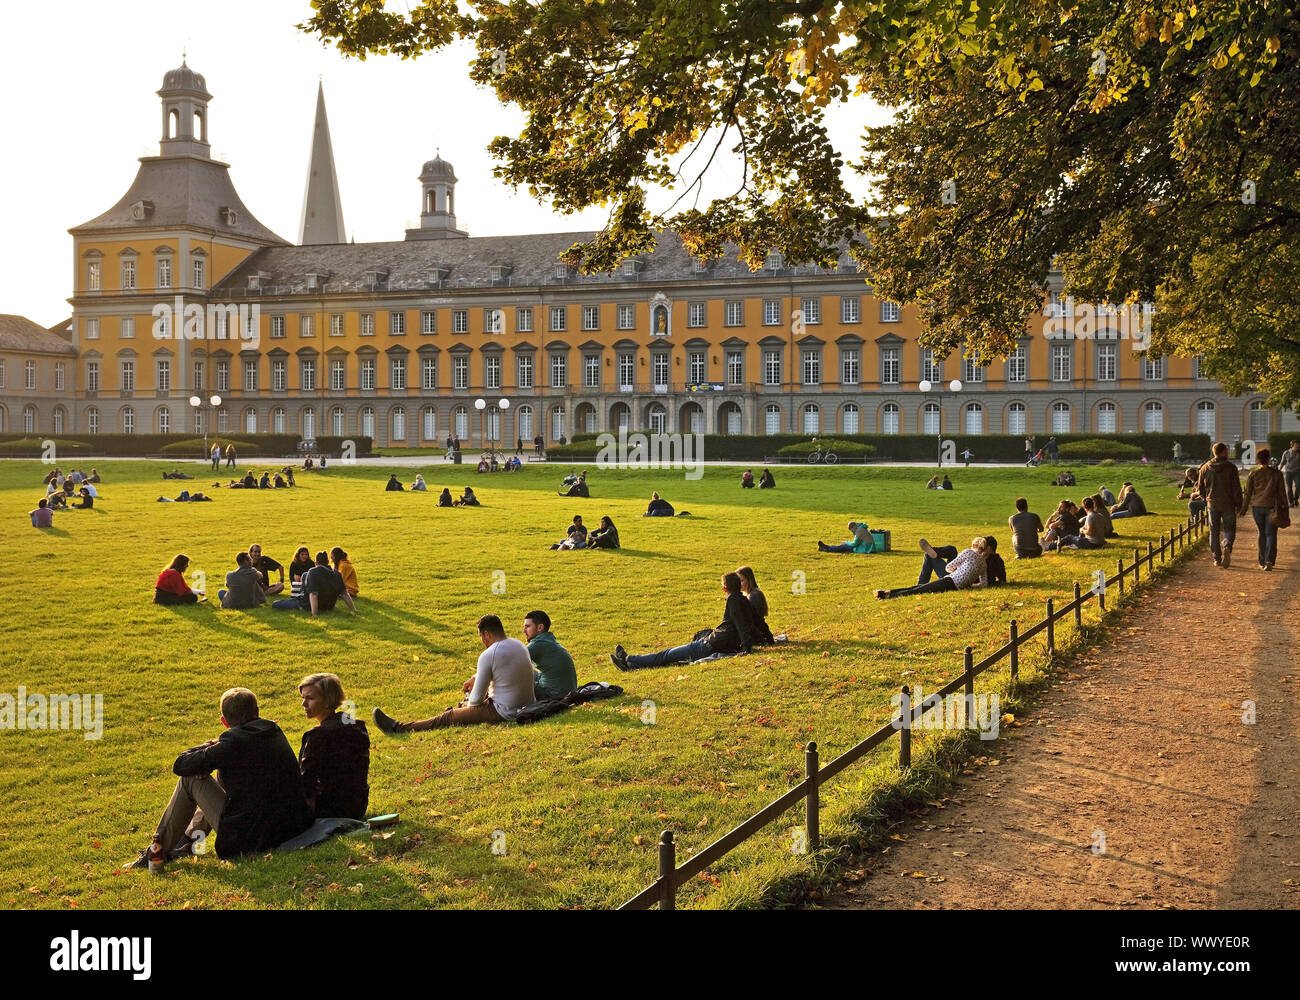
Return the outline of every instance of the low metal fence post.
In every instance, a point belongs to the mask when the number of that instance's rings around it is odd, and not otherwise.
[[[661,910],[675,910],[675,846],[673,830],[663,830],[658,843],[658,860],[659,908]]]
[[[1082,629],[1082,609],[1081,588],[1079,582],[1074,582],[1074,608],[1076,627],[1077,631]]]
[[[1147,553],[1148,575],[1150,577],[1154,576],[1154,543],[1149,541],[1147,544]]]
[[[1047,649],[1049,656],[1053,656],[1055,651],[1054,618],[1054,598],[1049,597],[1046,601],[1046,618],[1047,624],[1046,635]]]
[[[1018,622],[1013,618],[1010,622],[1009,632],[1010,650],[1010,663],[1009,672],[1011,681],[1014,682],[1018,679],[1018,648],[1019,644],[1018,631]]]
[[[901,690],[900,705],[901,715],[899,736],[900,734],[899,769],[906,769],[910,767],[911,761],[911,726],[912,722],[911,695],[909,686],[903,686]]]
[[[818,787],[819,757],[816,741],[810,741],[805,749],[805,777],[808,784],[808,792],[805,800],[806,806],[806,839],[809,852],[815,853],[819,847],[819,791]]]
[[[1120,596],[1123,597],[1125,590],[1125,585],[1124,581],[1125,571],[1122,560],[1122,558],[1117,560],[1118,585],[1119,587]]]
[[[968,729],[975,727],[974,687],[973,662],[973,646],[967,645],[964,650],[963,680],[964,684],[964,691],[963,726]]]
[[[1140,581],[1140,567],[1141,561],[1140,550],[1135,548],[1134,553],[1133,572],[1134,570],[1134,589],[1136,590]]]

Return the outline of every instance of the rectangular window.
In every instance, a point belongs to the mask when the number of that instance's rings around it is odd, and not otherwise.
[[[504,332],[505,315],[504,310],[494,307],[483,307],[483,332],[487,334],[500,334]]]
[[[158,288],[163,289],[172,287],[172,263],[170,257],[159,257],[156,263],[156,280]]]
[[[345,390],[346,386],[346,366],[344,360],[331,360],[329,363],[330,390],[335,392]]]
[[[171,367],[170,360],[160,359],[156,361],[156,390],[164,392],[169,392],[171,387]]]
[[[57,391],[63,391],[65,387],[65,377],[66,367],[64,363],[60,362],[55,364],[54,371],[54,389]]]
[[[1096,347],[1097,367],[1097,381],[1114,381],[1117,376],[1118,345],[1113,343],[1098,343]]]
[[[244,375],[243,384],[245,392],[256,392],[258,389],[258,361],[253,359],[244,360]]]
[[[0,389],[6,388],[6,364],[4,360],[0,358]]]
[[[582,329],[585,331],[593,331],[599,329],[599,306],[594,306],[584,305],[582,308]]]
[[[91,291],[97,291],[101,289],[101,264],[97,261],[90,261],[87,265],[87,289]]]
[[[687,326],[691,328],[703,328],[706,324],[706,303],[702,302],[690,302],[688,306]]]
[[[803,385],[816,385],[821,383],[821,356],[819,350],[804,350],[802,354],[802,369]]]
[[[805,324],[819,324],[822,322],[821,317],[821,298],[802,298],[801,307]]]
[[[120,321],[120,335],[121,339],[134,339],[134,317],[122,317]]]
[[[632,388],[635,383],[635,354],[625,353],[618,356],[618,375],[620,388]]]
[[[303,391],[314,391],[316,388],[316,365],[314,360],[305,359],[300,362],[300,389]]]
[[[332,314],[330,317],[330,337],[342,337],[345,333],[345,323],[343,314]]]
[[[620,304],[617,308],[617,328],[620,330],[634,330],[634,306],[627,304]]]
[[[396,310],[389,312],[389,336],[398,336],[405,335],[406,331],[406,316],[404,311]]]
[[[729,327],[734,327],[743,325],[743,301],[729,301],[725,303],[724,318],[725,325]]]
[[[1025,382],[1027,378],[1027,361],[1026,350],[1024,346],[1019,346],[1007,357],[1007,382]]]
[[[567,385],[567,362],[566,357],[562,354],[552,354],[550,358],[550,385],[554,387],[562,387]]]
[[[567,328],[567,311],[565,307],[561,306],[552,306],[550,309],[550,330],[553,332],[564,332]]]
[[[206,287],[206,271],[205,260],[199,256],[193,259],[193,282],[192,287],[196,289],[202,289]]]
[[[282,315],[275,315],[270,318],[270,337],[273,339],[280,339],[285,337],[285,317]]]
[[[216,391],[221,392],[228,392],[230,389],[230,362],[227,360],[216,360],[215,367]]]
[[[204,387],[204,362],[196,360],[193,364],[193,377],[192,388],[196,390],[202,390]]]
[[[964,376],[964,380],[969,383],[982,383],[985,379],[985,368],[980,362],[980,357],[977,351],[973,357],[965,358],[963,362]]]
[[[728,351],[726,355],[726,381],[729,386],[739,386],[743,384],[744,363],[743,365],[744,355],[742,351]]]
[[[1205,369],[1205,360],[1203,356],[1197,356],[1194,361],[1194,378],[1198,380],[1204,380],[1208,378]]]
[[[882,349],[881,366],[881,384],[901,384],[901,349],[896,347]]]
[[[782,359],[780,350],[768,350],[764,352],[763,371],[763,381],[765,385],[778,386],[782,384]]]
[[[376,364],[375,360],[370,358],[360,360],[359,370],[360,384],[360,389],[366,391],[371,391],[375,390],[376,384]]]
[[[25,361],[25,367],[24,388],[28,390],[36,390],[36,361]],[[126,367],[130,362],[123,362],[124,381],[123,388],[128,388],[125,383],[125,375]]]
[[[453,325],[452,330],[453,334],[466,334],[469,332],[468,309],[458,309],[452,311],[452,317]]]
[[[487,355],[484,360],[485,372],[485,389],[501,389],[502,363],[500,355]]]
[[[393,390],[404,390],[407,388],[406,381],[406,361],[404,358],[397,357],[390,359],[390,388]]]
[[[880,321],[886,323],[900,322],[901,318],[901,310],[898,303],[885,301],[880,303]]]
[[[842,372],[841,383],[845,385],[858,385],[860,381],[860,355],[858,349],[844,349],[841,353],[841,364]]]
[[[361,336],[374,336],[374,316],[370,313],[365,313],[360,315],[359,320],[359,331]]]
[[[120,387],[123,392],[133,392],[135,387],[135,374],[134,361],[125,360],[121,362],[121,376]],[[35,388],[34,381],[34,363],[28,361],[29,371],[29,383],[28,388]]]
[[[436,357],[426,357],[421,360],[421,388],[427,390],[432,390],[437,388],[437,361]]]
[[[282,359],[272,359],[272,391],[281,392],[286,391],[287,387],[287,362]]]
[[[1053,344],[1051,348],[1051,380],[1059,382],[1069,382],[1072,377],[1072,355],[1073,349],[1072,344]]]
[[[469,380],[469,358],[464,355],[456,355],[453,359],[453,388],[458,389],[467,389]]]
[[[1144,379],[1148,381],[1160,381],[1164,379],[1164,374],[1165,366],[1163,357],[1156,358],[1147,356],[1144,360]]]
[[[860,322],[861,318],[861,301],[859,296],[843,296],[841,299],[841,323],[848,324],[855,324]]]
[[[780,300],[768,299],[763,302],[762,322],[764,326],[775,326],[781,324],[782,309]]]
[[[927,349],[922,351],[921,364],[921,381],[927,380],[936,384],[943,381],[942,362],[936,361],[932,350]]]
[[[300,337],[304,338],[315,337],[314,316],[310,315],[302,315],[300,318]]]
[[[136,263],[134,259],[128,258],[122,261],[122,288],[125,290],[134,290],[136,287]]]
[[[534,388],[534,357],[530,354],[520,354],[517,358],[517,388]]]
[[[89,392],[98,392],[100,388],[100,371],[99,362],[95,361],[88,361],[86,372],[86,387]]]
[[[706,362],[706,356],[704,352],[691,351],[688,355],[688,374],[690,383],[698,385],[704,383],[707,377]]]
[[[599,388],[601,383],[600,355],[584,355],[583,362],[583,385],[588,388]]]
[[[533,309],[530,307],[517,307],[516,312],[516,332],[521,333],[533,332]]]
[[[421,313],[421,335],[433,335],[437,333],[436,320],[436,311],[430,310],[426,310]]]
[[[670,359],[667,353],[659,352],[652,355],[652,375],[653,383],[656,388],[665,387],[669,384],[669,375]]]

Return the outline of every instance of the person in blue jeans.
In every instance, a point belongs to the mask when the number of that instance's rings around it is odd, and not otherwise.
[[[932,576],[942,580],[947,574],[946,567],[948,562],[955,558],[959,551],[955,546],[931,546],[925,538],[919,539],[919,545],[924,555],[924,560],[917,581],[917,586],[922,585],[930,581]]]
[[[1250,511],[1258,530],[1258,561],[1260,568],[1269,571],[1273,569],[1277,553],[1277,537],[1278,525],[1273,515],[1276,510],[1290,504],[1283,473],[1270,466],[1271,456],[1269,449],[1259,448],[1256,454],[1257,465],[1247,478],[1239,513],[1243,517]]]
[[[701,631],[688,643],[650,654],[628,655],[622,645],[617,645],[609,658],[620,671],[662,666],[679,662],[689,662],[716,654],[732,654],[749,651],[759,639],[760,631],[752,606],[742,591],[740,576],[734,572],[723,574],[722,587],[727,596],[723,621],[714,629]]]

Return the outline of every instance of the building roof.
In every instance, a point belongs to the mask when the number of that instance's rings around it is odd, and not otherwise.
[[[303,245],[323,245],[343,243],[346,239],[342,209],[323,92],[323,83],[319,84],[307,183],[304,196],[299,243]]]
[[[183,57],[182,65],[165,73],[162,86],[158,92],[161,95],[171,93],[189,93],[198,95],[205,99],[209,99],[213,96],[207,91],[204,77],[188,67],[187,63]]]
[[[68,318],[54,325],[47,327],[49,331],[69,343],[72,343],[73,329],[73,316]]]
[[[72,344],[33,321],[22,316],[7,314],[0,314],[0,350],[20,352],[56,354],[75,356],[77,351]]]
[[[159,228],[189,228],[223,233],[261,243],[282,244],[286,241],[262,225],[242,203],[229,176],[227,164],[193,155],[141,157],[141,166],[131,187],[115,206],[101,215],[70,230],[73,236],[120,230],[155,230]]]
[[[609,285],[732,278],[750,280],[768,275],[790,276],[856,272],[856,265],[845,251],[841,256],[841,272],[827,272],[809,265],[755,273],[735,259],[734,247],[724,258],[710,263],[704,272],[696,272],[695,262],[674,232],[660,232],[655,250],[639,257],[637,277],[623,275],[621,268],[610,274],[582,275],[570,270],[563,282],[555,278],[559,255],[578,242],[594,239],[595,232],[582,232],[465,238],[454,240],[267,247],[253,253],[213,289],[219,294],[242,295],[248,290],[248,277],[260,274],[261,294],[280,295],[467,288]],[[317,275],[317,285],[309,290],[306,275]]]

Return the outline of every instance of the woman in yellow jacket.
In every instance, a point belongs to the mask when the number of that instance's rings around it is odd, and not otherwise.
[[[353,564],[349,561],[347,553],[339,547],[335,546],[331,551],[331,557],[335,570],[342,576],[347,593],[354,598],[358,595],[359,589],[357,575]]]

